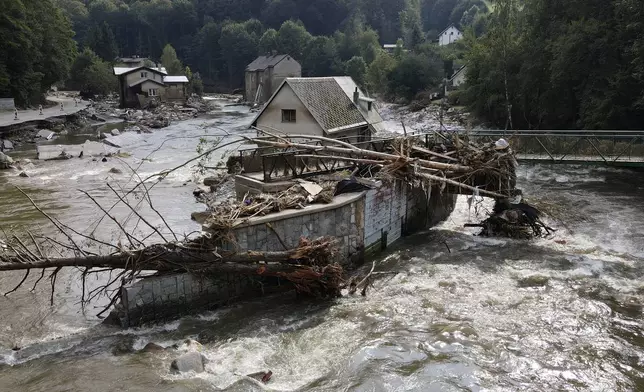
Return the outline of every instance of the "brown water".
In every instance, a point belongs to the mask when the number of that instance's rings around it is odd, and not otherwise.
[[[344,297],[330,304],[301,302],[289,295],[246,303],[151,328],[121,330],[100,325],[93,308],[80,313],[78,274],[70,270],[58,284],[53,308],[46,286],[33,294],[24,288],[0,301],[0,391],[248,391],[259,390],[286,391],[631,391],[644,390],[644,323],[641,316],[644,299],[644,173],[577,166],[521,166],[519,183],[532,202],[547,206],[558,231],[555,238],[527,242],[477,238],[461,226],[475,215],[462,197],[451,219],[433,231],[412,236],[378,259],[378,269],[397,272],[380,278],[367,297]],[[111,200],[104,184],[113,162],[103,164],[74,160],[41,164],[31,179],[0,177],[0,213],[3,225],[25,225],[47,231],[46,222],[33,213],[22,197],[10,189],[15,183],[29,190],[39,202],[69,224],[90,223],[99,213],[75,189],[86,189],[106,201]],[[172,166],[192,156],[199,136],[215,122],[238,133],[250,115],[233,115],[176,124],[128,148],[135,164],[165,140],[170,140],[141,169],[148,174]],[[187,216],[198,207],[191,194],[191,170],[188,166],[160,183],[153,189],[153,199],[175,229],[187,232],[197,229]],[[114,355],[113,350],[125,344],[140,348],[151,341],[168,347],[189,337],[200,339],[209,362],[205,374],[175,376],[167,371],[175,351]],[[274,380],[264,387],[242,375],[271,368]],[[21,277],[1,274],[0,287],[5,292]],[[99,230],[104,235],[114,231],[106,224]],[[13,344],[24,348],[12,353]]]

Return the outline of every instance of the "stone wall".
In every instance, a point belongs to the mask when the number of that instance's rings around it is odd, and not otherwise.
[[[15,107],[14,99],[12,98],[0,98],[0,111],[14,111]]]
[[[245,276],[234,274],[226,274],[216,277],[195,276],[190,274],[172,274],[174,275],[157,276],[146,278],[121,288],[121,303],[117,306],[116,313],[120,323],[125,328],[153,322],[157,323],[174,319],[183,315],[195,313],[224,305],[235,299],[257,296],[269,292],[275,292],[282,282],[277,278],[265,278]]]
[[[253,218],[245,225],[235,229],[237,245],[241,249],[264,251],[279,251],[297,247],[301,237],[314,238],[329,236],[338,238],[337,261],[349,268],[363,262],[366,256],[370,256],[384,249],[401,237],[427,228],[447,218],[454,208],[455,196],[409,187],[404,183],[399,182],[392,185],[384,185],[366,192],[336,196],[330,205],[312,205],[300,210],[288,210],[262,217]],[[216,277],[197,277],[187,274],[146,278],[122,289],[122,303],[117,306],[116,313],[122,326],[129,327],[151,322],[158,322],[220,306],[239,298],[250,298],[291,287],[275,278],[252,277],[229,274]],[[234,244],[226,244],[227,249],[233,249]]]

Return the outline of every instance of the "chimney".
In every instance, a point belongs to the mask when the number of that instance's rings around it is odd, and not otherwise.
[[[353,95],[353,100],[356,105],[360,104],[359,103],[359,96],[358,87],[356,87],[354,92]]]

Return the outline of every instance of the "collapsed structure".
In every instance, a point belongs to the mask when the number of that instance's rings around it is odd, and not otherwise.
[[[293,289],[300,293],[323,298],[337,297],[343,288],[366,290],[369,279],[349,279],[347,272],[364,261],[368,256],[387,247],[400,237],[431,226],[446,218],[454,207],[455,195],[475,193],[501,199],[508,197],[515,186],[515,160],[510,150],[495,148],[493,143],[477,144],[454,135],[435,133],[372,141],[354,145],[338,140],[308,135],[279,136],[264,131],[262,136],[245,140],[252,149],[243,150],[229,165],[242,172],[235,176],[238,197],[234,200],[208,202],[208,212],[202,216],[203,234],[197,238],[181,240],[174,234],[169,238],[148,222],[112,186],[108,186],[128,208],[155,232],[159,242],[149,246],[125,231],[129,245],[115,245],[80,233],[45,214],[61,231],[67,240],[31,236],[21,239],[15,236],[7,239],[8,251],[0,254],[0,271],[26,270],[26,276],[15,288],[20,287],[31,270],[49,270],[52,287],[57,273],[65,266],[81,267],[83,283],[89,274],[106,270],[115,271],[115,277],[101,289],[112,288],[110,305],[116,318],[125,327],[163,320],[225,304],[234,299]],[[88,243],[112,249],[111,253],[100,253],[73,239],[79,235]],[[83,293],[83,303],[95,297],[98,291]],[[51,257],[57,251],[69,253],[69,257]],[[224,148],[232,142],[218,145],[205,153]],[[96,203],[110,219],[116,221],[107,210]],[[135,186],[144,188],[147,178]]]

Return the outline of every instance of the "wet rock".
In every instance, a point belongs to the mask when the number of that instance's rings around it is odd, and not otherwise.
[[[186,372],[191,372],[199,373],[204,372],[204,368],[206,361],[205,357],[199,352],[195,351],[191,351],[182,355],[173,361],[172,362],[170,368],[174,371],[183,373]]]
[[[117,129],[113,129],[111,132],[111,133],[113,136],[117,136],[121,134],[121,132]]]
[[[108,161],[106,157],[103,157],[101,161],[103,162],[107,162]]]
[[[0,169],[7,169],[11,168],[13,163],[14,163],[13,159],[7,155],[1,152],[0,153]]]
[[[111,168],[109,171],[109,173],[116,174],[121,174],[123,173],[121,169],[115,168]]]
[[[530,287],[543,287],[547,285],[549,281],[549,277],[544,276],[540,275],[532,275],[519,279],[518,284],[519,287],[527,288]]]
[[[27,178],[30,177],[25,171],[22,171],[19,175],[19,177]]]
[[[212,187],[217,186],[221,183],[222,179],[218,177],[208,177],[203,180],[203,184],[208,187]]]
[[[134,345],[134,337],[127,336],[120,340],[113,346],[111,351],[113,355],[118,356],[129,354],[135,351],[133,347]]]
[[[45,129],[42,129],[44,130],[41,130],[36,134],[36,138],[41,138],[47,140],[51,140],[55,135],[55,133],[49,130]]]
[[[250,374],[247,375],[247,377],[260,381],[265,384],[269,382],[272,377],[273,373],[273,372],[269,370],[267,371],[262,371]]]
[[[0,151],[12,150],[14,147],[13,143],[9,140],[3,139],[4,140],[0,140]]]
[[[200,224],[204,224],[207,219],[211,216],[211,214],[207,212],[193,212],[191,215],[191,219],[195,221]]]
[[[155,343],[150,342],[145,345],[145,347],[140,351],[143,352],[160,352],[165,350],[165,348]]]
[[[206,193],[210,193],[211,191],[210,187],[204,186],[198,186],[193,192],[194,195],[196,196],[200,196]]]

